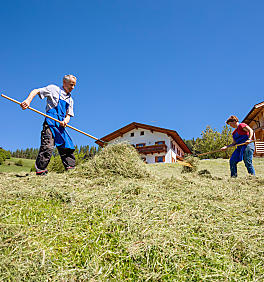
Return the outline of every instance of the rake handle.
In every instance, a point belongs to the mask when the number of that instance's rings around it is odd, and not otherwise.
[[[76,131],[89,137],[99,141],[103,141],[93,136],[78,129],[72,126],[67,124],[66,127],[68,127]],[[61,122],[59,120],[52,117],[37,110],[31,107],[29,107],[27,108],[43,116],[51,119],[57,122]],[[11,101],[20,105],[22,103],[18,101],[3,94],[1,94],[2,97],[7,99]]]
[[[217,150],[208,152],[196,155],[199,156],[200,156],[213,153],[220,152],[223,150],[219,149]],[[248,144],[249,144],[249,143],[245,143],[247,142],[235,145],[237,147],[242,146]],[[250,143],[255,142],[252,140]]]
[[[196,156],[200,156],[214,153],[222,151],[223,150],[217,149],[219,150],[216,150],[204,153],[199,154]]]

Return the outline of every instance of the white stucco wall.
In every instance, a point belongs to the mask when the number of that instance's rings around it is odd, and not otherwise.
[[[184,152],[180,146],[171,138],[170,139],[170,140],[175,147],[175,151],[171,146],[171,143],[170,146],[171,152],[171,156],[176,159],[176,156],[184,157]],[[179,152],[178,154],[177,150],[178,148]]]
[[[126,133],[121,137],[121,136],[109,142],[110,143],[112,143],[126,141],[134,145],[142,143],[146,143],[146,146],[153,145],[158,141],[165,141],[166,146],[170,146],[170,141],[167,135],[163,133],[157,132],[153,132],[153,134],[150,130],[142,129],[138,128],[140,129],[135,129],[130,131]],[[144,135],[141,136],[139,132],[144,131]],[[131,133],[134,133],[134,137],[131,137]]]
[[[134,145],[138,144],[145,143],[145,146],[155,145],[155,142],[160,141],[164,141],[167,146],[167,152],[160,153],[150,154],[145,155],[141,154],[141,156],[146,158],[147,163],[155,163],[155,157],[158,156],[165,156],[165,163],[171,163],[172,161],[171,155],[172,156],[173,156],[176,161],[176,156],[177,152],[174,151],[171,147],[171,140],[175,145],[175,147],[180,149],[181,153],[180,155],[183,155],[183,151],[173,139],[166,134],[154,131],[152,132],[149,130],[138,128],[139,129],[134,129],[128,132],[117,138],[110,141],[109,144],[111,144],[119,142],[129,142],[129,143]],[[140,135],[140,134],[143,130],[144,131],[144,135]],[[131,137],[131,133],[134,133],[134,137]]]

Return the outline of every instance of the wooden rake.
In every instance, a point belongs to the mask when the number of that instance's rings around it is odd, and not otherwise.
[[[223,151],[220,149],[217,150],[211,151],[199,154],[193,154],[190,156],[197,157],[205,155],[214,153]],[[181,161],[177,160],[177,163],[184,166],[193,167],[187,160],[183,161]],[[239,144],[229,147],[228,146],[228,150],[230,148],[242,146],[248,144],[249,144],[249,143],[245,143],[247,142]],[[253,139],[250,143],[254,142],[256,141],[254,140]]]
[[[192,155],[196,157],[205,155],[214,153],[223,151],[220,149],[212,151],[211,151],[204,153],[203,153],[196,155]],[[244,143],[238,144],[227,148],[227,149],[235,147],[244,146],[242,145],[250,144],[246,142]],[[251,142],[250,140],[250,143],[255,142],[253,139]]]
[[[205,155],[214,153],[223,151],[220,149],[217,150],[211,151],[199,154],[194,154],[191,156],[196,157],[197,157]],[[193,167],[190,163],[185,160],[186,161],[178,161],[176,162],[184,166]],[[248,144],[250,144],[248,143],[245,143],[247,142],[239,144],[229,147],[228,146],[228,150],[230,148],[242,146]],[[253,143],[251,142],[255,142],[253,139],[250,143]]]
[[[66,127],[68,127],[76,131],[89,137],[93,139],[101,142],[106,143],[106,142],[95,137],[87,133],[76,128],[72,126],[67,124]],[[57,122],[61,122],[60,121],[52,117],[37,110],[31,107],[29,107],[27,108],[43,116],[51,119]],[[7,96],[3,94],[1,94],[2,97],[7,99],[11,101],[20,105],[22,103],[18,101]]]

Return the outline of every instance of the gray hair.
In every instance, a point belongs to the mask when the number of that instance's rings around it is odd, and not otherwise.
[[[74,75],[70,74],[67,74],[69,75],[66,75],[63,77],[63,81],[70,81],[72,79],[78,80],[77,79]]]

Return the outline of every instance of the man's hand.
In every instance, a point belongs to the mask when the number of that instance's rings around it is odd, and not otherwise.
[[[253,140],[249,139],[245,142],[248,146],[248,144],[252,142],[252,141]]]
[[[58,122],[61,124],[59,125],[65,128],[67,125],[67,123],[65,120]]]
[[[27,109],[30,105],[30,101],[27,99],[23,101],[20,105],[23,110]]]
[[[35,89],[31,91],[26,100],[23,101],[20,105],[23,110],[27,109],[29,107],[31,102],[36,95],[40,93],[39,90],[40,89]]]
[[[70,120],[70,115],[69,117],[68,113],[63,121],[60,121],[60,125],[63,127],[66,127]]]

